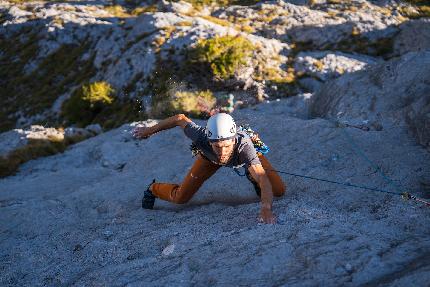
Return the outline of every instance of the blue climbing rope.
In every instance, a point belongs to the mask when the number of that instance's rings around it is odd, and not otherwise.
[[[351,135],[343,128],[347,127],[348,126],[344,123],[343,123],[338,120],[334,120],[330,118],[326,118],[329,120],[333,123],[334,123],[336,127],[340,127],[341,131],[352,148],[353,151],[360,156],[366,160],[382,177],[385,181],[393,186],[397,191],[401,192],[402,188],[403,190],[407,189],[405,187],[401,187],[397,184],[384,173],[381,168],[377,165],[371,160],[370,160],[362,150],[354,141]]]
[[[369,187],[361,185],[357,185],[345,182],[339,182],[331,180],[319,178],[282,171],[278,170],[270,169],[264,169],[267,171],[271,171],[294,176],[299,177],[321,181],[342,185],[352,187],[380,192],[395,195],[400,195],[403,199],[407,200],[411,199],[422,203],[430,207],[430,202],[412,195],[410,192],[406,191],[402,192],[401,190],[408,190],[404,187],[401,187],[397,184],[384,173],[379,166],[369,159],[359,146],[355,143],[352,137],[342,128],[350,126],[348,124],[342,123],[338,120],[327,118],[330,121],[335,124],[336,127],[340,127],[344,135],[348,142],[351,146],[353,151],[367,161],[384,179],[387,182],[393,186],[397,192],[390,191],[376,188]],[[240,176],[245,176],[245,174],[241,174],[237,168],[234,168],[234,171]]]

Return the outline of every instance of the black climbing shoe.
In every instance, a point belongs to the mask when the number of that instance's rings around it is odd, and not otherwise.
[[[250,173],[248,169],[245,169],[245,172],[246,176],[248,179],[253,185],[256,192],[257,196],[261,198],[261,190],[259,184],[253,179],[251,174]]]
[[[150,186],[154,183],[155,183],[155,179],[154,178],[152,182],[148,187],[146,191],[145,189],[144,195],[142,199],[142,208],[147,209],[153,209],[154,204],[156,196],[154,196],[150,190]]]

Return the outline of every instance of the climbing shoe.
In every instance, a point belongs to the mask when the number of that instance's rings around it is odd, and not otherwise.
[[[142,200],[142,208],[147,209],[153,209],[154,204],[156,196],[154,196],[152,192],[150,190],[151,185],[156,182],[154,178],[152,182],[145,191]]]
[[[261,190],[259,184],[253,179],[251,174],[250,173],[248,169],[245,169],[245,172],[246,176],[248,179],[253,185],[256,192],[257,196],[261,198]]]

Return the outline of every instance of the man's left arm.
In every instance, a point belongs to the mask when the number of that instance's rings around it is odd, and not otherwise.
[[[259,216],[259,221],[263,221],[265,223],[276,223],[276,218],[272,211],[272,205],[273,199],[272,186],[266,172],[261,164],[254,164],[249,166],[249,170],[252,176],[258,183],[261,189],[261,208]]]

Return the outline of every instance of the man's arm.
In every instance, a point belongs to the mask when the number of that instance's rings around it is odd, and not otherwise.
[[[133,136],[137,138],[143,138],[145,139],[158,132],[164,130],[173,128],[177,126],[182,127],[180,128],[184,129],[186,125],[192,121],[187,117],[183,114],[178,114],[176,115],[168,118],[161,121],[155,125],[150,127],[140,127],[136,128],[133,132]]]
[[[258,183],[261,189],[261,209],[259,217],[259,220],[261,220],[265,223],[275,223],[276,219],[272,212],[272,205],[273,199],[272,186],[268,177],[262,165],[260,164],[254,164],[249,167],[249,170],[252,176]]]

